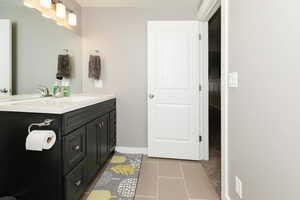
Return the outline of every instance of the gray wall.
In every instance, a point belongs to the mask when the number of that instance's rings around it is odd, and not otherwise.
[[[11,19],[13,23],[13,83],[14,93],[20,94],[37,93],[37,86],[40,84],[51,86],[54,82],[57,68],[57,56],[63,48],[70,49],[73,56],[72,59],[73,64],[72,89],[75,92],[79,92],[82,90],[81,59],[81,48],[80,27],[75,33],[64,28],[58,26],[51,20],[45,18],[36,10],[25,7],[22,0],[5,0],[0,2],[0,19]],[[81,9],[78,4],[69,0],[67,3],[70,8],[71,4],[78,15],[80,25]]]
[[[136,8],[84,8],[82,12],[83,20],[82,34],[83,40],[83,68],[83,88],[84,92],[109,93],[116,93],[118,100],[117,106],[118,112],[118,145],[122,146],[143,147],[147,147],[147,99],[146,48],[146,28],[147,20],[185,20],[194,19],[196,15],[196,7],[192,7],[180,8],[180,13],[178,8],[154,8],[150,9]],[[103,62],[103,72],[102,76],[104,83],[104,89],[96,89],[92,81],[87,78],[88,51],[99,48]]]
[[[300,30],[299,20],[300,16],[299,8],[300,2],[293,0],[280,1],[276,0],[253,0],[249,1],[231,0],[229,4],[229,70],[239,72],[239,88],[229,90],[229,169],[230,197],[234,200],[239,200],[234,191],[234,176],[238,175],[243,183],[244,200],[298,200],[300,195],[299,187],[300,167],[300,133],[300,122],[299,118],[300,110],[299,104],[300,100],[299,88],[300,72],[299,62]]]

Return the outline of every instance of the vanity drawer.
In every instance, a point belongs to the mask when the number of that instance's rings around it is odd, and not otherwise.
[[[79,200],[85,191],[87,185],[86,176],[85,160],[84,160],[73,170],[66,176],[65,177],[65,200]]]
[[[81,128],[76,130],[63,138],[63,150],[64,170],[64,174],[65,174],[77,165],[81,160],[85,158],[86,154],[86,129],[87,128],[83,127]]]
[[[85,124],[95,119],[116,108],[116,99],[112,99],[95,105],[89,106],[85,108],[64,114],[63,117],[62,126],[63,130],[63,134],[67,134],[75,129],[80,127]]]

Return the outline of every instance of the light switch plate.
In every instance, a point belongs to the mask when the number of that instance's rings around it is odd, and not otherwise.
[[[228,87],[233,88],[238,88],[238,72],[232,72],[228,74]]]

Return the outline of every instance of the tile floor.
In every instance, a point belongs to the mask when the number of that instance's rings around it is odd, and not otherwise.
[[[138,184],[136,196],[135,200],[219,200],[217,193],[204,169],[200,163],[196,161],[187,161],[167,159],[151,158],[145,156],[143,160]],[[103,169],[93,182],[81,200],[86,200],[89,193],[101,176]]]
[[[219,200],[218,196],[205,171],[200,162],[192,161],[184,161],[168,159],[160,159],[145,157],[143,161],[136,196],[135,200]]]

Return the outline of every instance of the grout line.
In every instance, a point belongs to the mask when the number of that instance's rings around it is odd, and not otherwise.
[[[179,166],[180,170],[182,175],[185,188],[186,193],[188,197],[188,199],[191,199],[191,197],[188,191],[187,185],[184,175],[183,168],[181,163],[180,161]]]
[[[157,160],[156,164],[157,174],[156,173],[157,178],[156,176],[157,186],[157,192],[156,196],[157,194],[157,199],[159,200],[159,163]]]
[[[191,162],[189,163],[185,162],[181,162],[180,160],[180,164],[183,166],[188,165],[186,166],[197,165],[202,165],[201,162]]]
[[[153,196],[145,195],[137,195],[136,197],[149,198],[159,198],[157,196]]]
[[[162,178],[171,179],[185,179],[182,177],[176,177],[162,176],[158,176],[158,178]]]

